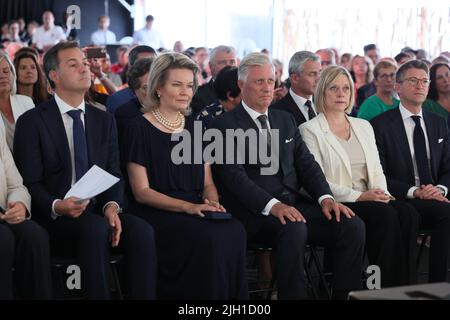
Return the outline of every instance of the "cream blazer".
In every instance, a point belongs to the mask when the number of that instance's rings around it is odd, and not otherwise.
[[[17,120],[22,114],[31,109],[35,107],[33,100],[29,97],[24,95],[15,94],[17,95],[11,95],[10,98],[12,111],[13,113],[14,121],[17,122]],[[4,131],[5,129],[4,124],[0,116],[0,130]]]
[[[31,197],[27,189],[23,184],[22,178],[16,166],[11,153],[7,145],[4,133],[0,130],[0,204],[6,211],[8,202],[20,202],[24,203],[29,213],[27,216],[28,220],[31,216]]]
[[[352,189],[352,176],[350,160],[346,152],[330,129],[327,121],[323,113],[321,113],[313,119],[299,126],[301,135],[309,149],[322,169],[324,173],[336,200],[340,202],[355,202],[362,193],[359,191]],[[358,141],[359,141],[363,150],[366,160],[368,175],[368,189],[380,188],[388,193],[386,179],[384,175],[380,160],[373,130],[369,122],[365,120],[351,117],[347,117]]]

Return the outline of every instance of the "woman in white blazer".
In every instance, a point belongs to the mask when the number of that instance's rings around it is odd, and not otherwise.
[[[31,198],[16,167],[10,151],[6,144],[5,138],[2,131],[0,131],[0,246],[0,300],[13,298],[13,278],[18,298],[25,299],[47,299],[51,298],[50,256],[48,235],[44,229],[32,220],[30,210]],[[15,272],[14,277],[12,270],[14,266]]]
[[[13,146],[13,141],[16,121],[22,114],[35,106],[33,101],[30,97],[16,94],[16,72],[14,66],[9,58],[7,54],[0,54],[0,126],[0,130],[4,132],[8,146],[12,152]]]
[[[346,113],[350,111],[354,101],[354,86],[351,76],[345,68],[334,66],[323,71],[319,81],[315,97],[315,105],[319,113],[315,118],[303,124],[299,128],[305,142],[324,172],[331,189],[336,200],[344,203],[352,209],[366,224],[366,248],[370,264],[379,265],[381,272],[381,283],[383,287],[408,284],[416,282],[415,253],[419,219],[419,215],[415,209],[407,203],[394,200],[387,189],[386,180],[382,169],[372,127],[366,120],[349,117]]]

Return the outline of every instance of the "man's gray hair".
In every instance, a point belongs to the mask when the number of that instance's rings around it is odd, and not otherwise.
[[[273,74],[275,74],[275,68],[270,59],[266,54],[255,52],[257,53],[251,53],[244,57],[238,69],[238,80],[243,80],[244,82],[247,78],[249,72],[249,68],[255,66],[262,66],[268,64],[270,64],[272,68]]]
[[[294,74],[299,74],[303,71],[305,63],[308,61],[320,62],[320,57],[312,52],[308,51],[299,51],[294,54],[291,58],[289,62],[289,66],[288,69],[289,75]]]
[[[210,62],[214,64],[217,53],[221,52],[228,53],[232,53],[236,54],[236,51],[234,47],[230,46],[221,45],[216,47],[211,51],[210,56]]]

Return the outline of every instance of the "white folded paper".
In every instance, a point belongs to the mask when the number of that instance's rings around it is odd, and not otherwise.
[[[80,180],[75,183],[65,196],[64,199],[71,197],[76,197],[82,200],[90,199],[110,188],[118,182],[120,181],[120,179],[110,174],[96,165],[94,165],[86,172]]]

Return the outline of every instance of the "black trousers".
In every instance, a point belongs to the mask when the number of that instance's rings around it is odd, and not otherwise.
[[[278,296],[280,300],[287,299],[306,299],[306,289],[304,275],[304,256],[306,244],[322,246],[329,248],[333,259],[333,287],[336,292],[344,292],[361,289],[362,268],[365,233],[364,223],[357,217],[350,219],[344,218],[338,223],[334,219],[330,221],[326,219],[318,205],[302,202],[295,202],[295,206],[303,215],[308,223],[291,222],[287,221],[287,225],[282,225],[278,219],[273,216],[252,215],[245,223],[249,243],[257,243],[271,246],[275,249],[274,254],[275,271],[278,283]]]
[[[0,224],[0,299],[13,299],[13,282],[17,290],[17,294],[16,298],[23,299],[51,299],[51,281],[50,266],[49,241],[47,232],[43,228],[33,221],[26,220],[21,223],[12,225],[6,223]],[[13,266],[15,270],[14,275],[14,281],[12,270]]]
[[[109,278],[110,236],[110,228],[105,218],[99,215],[84,212],[77,220],[66,217],[58,217],[48,228],[51,241],[52,253],[61,256],[76,257],[81,270],[81,285],[88,299],[110,299]],[[131,299],[155,299],[156,293],[156,254],[153,228],[146,222],[139,218],[128,214],[120,214],[122,232],[118,251],[124,254],[125,278],[125,286],[128,290],[128,294]]]
[[[344,203],[349,207],[364,221],[366,229],[366,249],[370,263],[380,267],[381,275],[381,286],[386,287],[413,284],[417,282],[416,258],[416,244],[419,222],[419,214],[414,207],[405,202],[399,201],[392,201],[387,204],[381,202],[371,201],[361,201],[363,202]]]
[[[421,222],[420,223],[420,228],[431,231],[430,255],[429,260],[429,282],[438,282],[447,281],[448,262],[450,246],[450,205],[449,203],[432,200],[411,199],[406,201],[410,204],[420,213]]]

